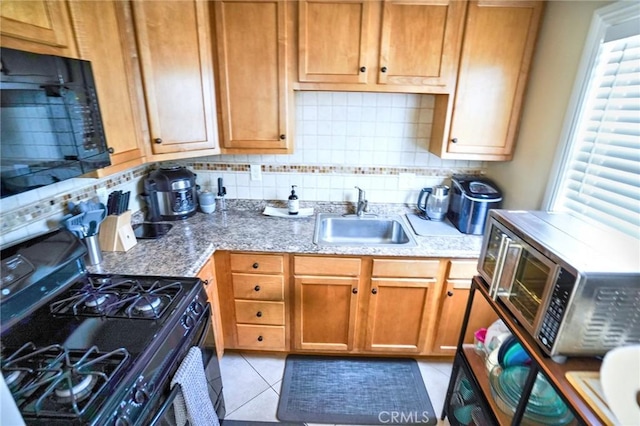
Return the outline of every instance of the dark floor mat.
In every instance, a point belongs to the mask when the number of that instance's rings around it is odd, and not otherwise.
[[[277,415],[278,419],[282,421],[345,424],[412,424],[435,425],[437,420],[416,361],[411,359],[351,358],[303,356],[291,355],[287,356]]]

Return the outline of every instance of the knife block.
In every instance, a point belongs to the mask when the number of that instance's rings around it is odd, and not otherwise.
[[[120,215],[110,215],[105,218],[101,225],[99,235],[99,239],[101,250],[106,251],[127,251],[138,243],[131,225],[131,211],[128,210]]]

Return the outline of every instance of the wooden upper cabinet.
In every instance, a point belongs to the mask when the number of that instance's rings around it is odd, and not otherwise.
[[[511,159],[519,122],[527,80],[543,9],[543,1],[484,0],[471,2],[468,10],[459,68],[456,92],[452,102],[444,97],[436,100],[434,122],[437,117],[451,116],[450,125],[434,126],[430,151],[446,159],[460,159],[505,161]]]
[[[462,28],[465,12],[466,2],[457,0],[435,0],[425,1],[385,0],[383,7],[378,75],[378,84],[413,86],[439,86],[444,88],[455,83],[455,79]]]
[[[299,81],[306,82],[366,83],[369,60],[371,5],[370,0],[354,1],[323,1],[308,0],[299,2],[299,19],[298,23],[299,31],[298,55]]]
[[[197,151],[202,155],[218,153],[215,101],[212,67],[208,2],[194,0],[190,1],[132,1],[133,18],[140,60],[152,154],[180,153]]]
[[[287,30],[286,22],[287,2],[277,0],[255,1],[220,0],[213,2],[218,74],[218,91],[222,130],[222,145],[225,153],[290,153],[293,138],[288,117],[289,103],[294,95],[288,91],[287,78],[287,56],[286,52]]]
[[[79,55],[82,59],[91,61],[108,147],[109,145],[112,166],[98,171],[98,174],[102,176],[142,164],[144,153],[139,145],[142,141],[140,118],[137,112],[136,95],[132,73],[132,65],[125,33],[124,3],[119,1],[78,1],[72,0],[69,5],[78,45]]]
[[[308,0],[299,2],[298,78],[301,89],[319,89],[377,91],[405,91],[442,93],[454,86],[458,61],[466,1],[430,0],[388,0],[382,1],[358,0]]]
[[[20,0],[3,0],[0,4],[0,22],[1,46],[45,54],[50,54],[71,57],[77,57],[77,51],[73,36],[66,1],[32,0],[28,1]]]

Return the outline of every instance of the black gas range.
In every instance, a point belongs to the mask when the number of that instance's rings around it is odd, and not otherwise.
[[[26,424],[46,424],[137,425],[154,423],[163,424],[170,415],[171,403],[175,393],[170,388],[170,382],[182,360],[193,345],[201,348],[206,369],[210,396],[219,418],[224,416],[222,385],[212,334],[210,306],[201,281],[197,278],[93,274],[87,272],[83,261],[84,247],[77,238],[65,230],[59,230],[2,251],[2,284],[0,292],[0,365],[4,378]]]

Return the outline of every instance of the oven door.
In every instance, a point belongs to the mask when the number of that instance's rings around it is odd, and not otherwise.
[[[216,354],[215,342],[211,320],[211,309],[210,304],[207,304],[204,317],[207,321],[203,321],[198,332],[195,336],[191,344],[187,346],[187,350],[194,346],[198,346],[201,350],[203,357],[203,363],[208,384],[209,395],[217,415],[219,419],[223,419],[226,413],[222,390],[222,383],[221,374],[218,361]],[[166,396],[161,405],[148,424],[160,426],[171,426],[176,424],[173,406],[173,403],[181,387],[177,386],[170,390],[170,379],[163,386],[162,391]],[[175,374],[186,353],[186,351],[183,355],[173,367],[171,377]]]
[[[558,273],[558,265],[521,239],[510,233],[506,232],[501,235],[501,256],[498,260],[490,293],[494,299],[502,301],[517,320],[530,334],[535,336],[548,305],[548,300]]]

